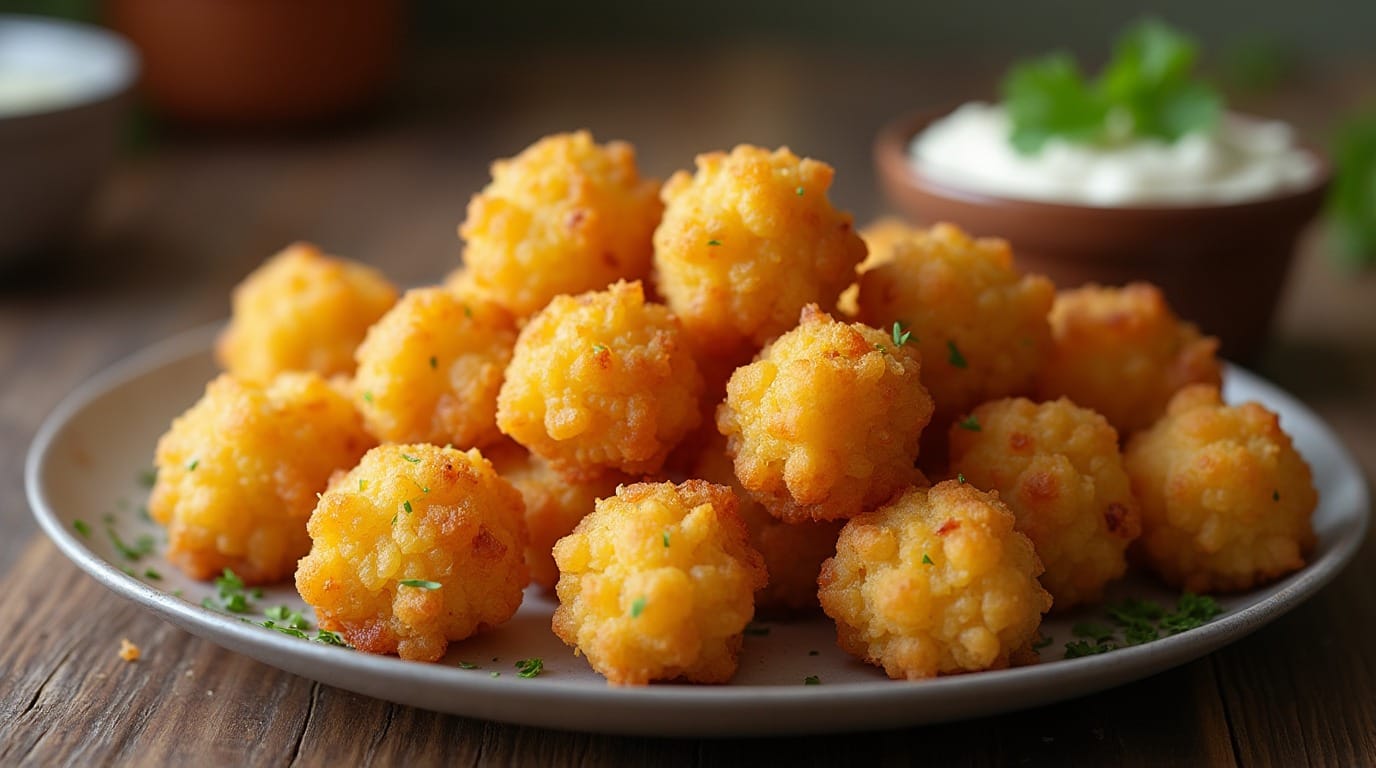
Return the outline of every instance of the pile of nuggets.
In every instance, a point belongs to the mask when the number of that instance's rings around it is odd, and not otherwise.
[[[230,567],[250,584],[294,579],[321,624],[359,650],[435,662],[456,642],[511,619],[531,582],[558,596],[552,630],[615,686],[662,680],[722,684],[735,674],[745,628],[755,615],[831,617],[842,649],[898,678],[917,679],[1031,662],[1043,614],[1098,602],[1132,559],[1174,587],[1197,591],[1246,590],[1301,568],[1316,542],[1310,520],[1318,500],[1309,469],[1270,410],[1221,402],[1217,342],[1174,315],[1159,290],[1147,284],[1057,290],[1047,278],[1019,273],[1005,241],[973,238],[950,224],[921,229],[886,220],[863,232],[827,199],[834,170],[822,162],[750,146],[705,155],[662,185],[639,176],[632,147],[578,133],[551,136],[493,167],[493,181],[471,200],[463,226],[464,265],[438,285],[400,293],[377,271],[297,243],[269,260],[234,290],[232,319],[216,347],[224,371],[159,442],[150,513],[169,529],[169,558],[202,580]]]

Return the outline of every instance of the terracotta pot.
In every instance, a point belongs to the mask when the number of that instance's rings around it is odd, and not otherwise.
[[[357,108],[376,95],[389,77],[400,41],[402,0],[107,0],[109,24],[132,40],[144,57],[143,92],[157,110],[186,122],[219,124],[280,124],[319,120]]]
[[[1255,358],[1266,339],[1298,239],[1320,208],[1332,172],[1321,154],[1309,147],[1321,166],[1312,184],[1302,189],[1242,203],[1127,207],[1097,207],[1027,201],[959,189],[924,176],[909,163],[908,148],[913,136],[949,110],[904,116],[884,126],[875,140],[874,153],[878,176],[891,205],[919,222],[951,221],[976,234],[1009,239],[1021,269],[1047,275],[1063,288],[1090,282],[1110,285],[1145,279],[1161,287],[1178,314],[1221,339],[1223,355],[1242,362]]]

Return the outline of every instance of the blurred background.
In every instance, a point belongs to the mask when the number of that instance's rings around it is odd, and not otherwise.
[[[887,210],[873,168],[871,141],[882,123],[900,113],[997,95],[999,79],[1016,58],[1057,49],[1070,50],[1094,71],[1123,27],[1150,12],[1200,40],[1206,72],[1237,109],[1286,119],[1308,140],[1327,147],[1341,121],[1375,101],[1376,59],[1368,33],[1376,27],[1376,4],[1362,0],[1211,2],[1173,0],[1144,6],[1089,1],[928,3],[858,0],[845,3],[745,2],[642,3],[624,0],[479,4],[417,0],[0,0],[0,12],[46,16],[113,28],[131,42],[141,62],[137,87],[125,98],[108,154],[91,153],[89,199],[0,268],[0,301],[16,301],[35,291],[114,288],[168,295],[193,282],[191,316],[207,321],[227,314],[227,290],[257,263],[293,240],[313,240],[330,252],[379,265],[399,284],[432,283],[459,263],[456,231],[469,197],[486,183],[490,160],[514,154],[543,134],[586,127],[600,140],[623,138],[637,145],[642,171],[661,178],[692,163],[693,154],[745,142],[780,145],[826,160],[838,169],[832,199],[865,221]],[[0,163],[26,157],[40,179],[56,176],[44,154],[74,155],[80,141],[52,128],[35,129],[22,150],[4,155],[5,121],[0,118]],[[36,221],[41,180],[0,185],[13,218]]]

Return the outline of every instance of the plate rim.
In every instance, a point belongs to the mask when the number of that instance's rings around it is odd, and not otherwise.
[[[279,635],[202,607],[130,577],[78,540],[61,522],[42,485],[42,470],[58,437],[74,418],[109,392],[171,364],[205,353],[222,320],[181,333],[135,352],[83,381],[46,416],[30,444],[24,467],[26,498],[41,529],[76,566],[115,594],[208,641],[296,675],[396,703],[484,719],[558,729],[621,734],[673,736],[726,736],[853,731],[947,721],[993,714],[1070,699],[1151,676],[1206,655],[1284,615],[1318,592],[1349,564],[1365,540],[1371,517],[1370,490],[1364,474],[1342,439],[1307,405],[1261,376],[1228,362],[1225,378],[1240,379],[1264,393],[1269,408],[1278,403],[1311,419],[1335,450],[1336,476],[1350,478],[1356,494],[1339,538],[1328,551],[1285,580],[1277,593],[1193,630],[1105,654],[1022,667],[916,681],[882,679],[811,686],[749,685],[704,686],[658,685],[631,688],[589,687],[586,681],[496,679],[447,666],[408,662],[389,656],[374,656]],[[389,695],[389,690],[419,685],[468,691],[478,706],[416,704],[416,697]],[[947,713],[920,714],[926,705],[958,691],[966,702]],[[770,706],[772,716],[762,720],[738,717],[744,710]],[[831,717],[796,720],[789,717],[813,713],[821,699]],[[573,718],[539,714],[549,708],[572,708]],[[864,710],[868,716],[844,716],[853,706]],[[527,708],[532,695],[540,699],[541,707]],[[667,707],[671,712],[645,713],[652,707]],[[988,696],[1005,696],[991,705]]]

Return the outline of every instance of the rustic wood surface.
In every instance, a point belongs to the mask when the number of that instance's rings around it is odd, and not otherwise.
[[[444,764],[603,765],[914,763],[973,765],[1359,765],[1376,763],[1376,664],[1369,651],[1376,632],[1376,553],[1368,539],[1351,567],[1309,603],[1262,631],[1202,660],[1138,683],[1055,706],[958,724],[867,734],[763,740],[668,740],[565,733],[467,720],[381,702],[310,682],[225,651],[159,621],[85,577],[36,530],[21,488],[24,454],[42,418],[70,388],[105,366],[158,339],[228,314],[228,289],[261,259],[296,238],[378,265],[403,285],[434,281],[458,262],[456,227],[491,158],[510,154],[545,132],[587,126],[601,138],[624,137],[637,143],[644,170],[661,176],[690,164],[694,152],[744,141],[792,146],[838,167],[834,198],[864,218],[880,212],[868,144],[880,121],[900,110],[992,93],[994,67],[938,65],[887,55],[726,46],[713,52],[570,55],[518,60],[446,58],[415,65],[384,107],[349,127],[289,136],[223,136],[166,132],[119,164],[70,255],[0,278],[0,625],[9,628],[0,649],[0,764]],[[1336,270],[1316,237],[1295,269],[1274,342],[1257,368],[1320,412],[1351,448],[1370,478],[1376,468],[1376,274],[1350,275]],[[1370,67],[1346,64],[1303,71],[1278,92],[1243,104],[1293,121],[1308,135],[1321,139],[1336,115],[1358,104]],[[116,658],[117,637],[142,645],[145,658],[131,665]]]

